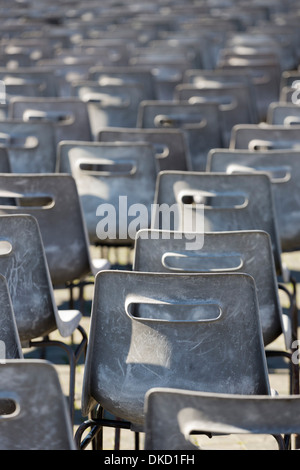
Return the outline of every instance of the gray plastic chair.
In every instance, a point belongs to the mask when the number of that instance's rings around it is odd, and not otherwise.
[[[282,311],[279,300],[277,281],[271,244],[269,235],[264,231],[209,232],[203,233],[203,242],[189,250],[189,245],[195,238],[195,234],[191,233],[183,234],[179,232],[159,230],[144,230],[139,231],[136,236],[134,254],[133,270],[147,272],[183,273],[236,272],[247,273],[253,277],[257,286],[257,292],[260,309],[264,341],[265,345],[269,344],[279,336],[286,329],[282,317]],[[290,330],[285,339],[289,349],[291,345]]]
[[[299,104],[274,102],[269,105],[266,122],[272,125],[283,125],[285,126],[300,125],[300,109]]]
[[[237,124],[246,123],[254,123],[252,115],[252,99],[250,90],[248,84],[222,84],[216,80],[216,82],[210,81],[209,84],[204,85],[200,88],[192,85],[182,84],[178,85],[175,90],[174,95],[174,100],[189,101],[190,103],[205,102],[215,102],[219,105],[223,147],[228,147],[230,140],[232,127]]]
[[[4,276],[0,275],[0,306],[1,304],[0,313],[0,365],[7,359],[19,359],[23,358],[23,354],[14,312],[6,280]],[[0,244],[1,256],[5,255],[7,248],[7,241],[1,241]]]
[[[4,121],[0,122],[0,147],[4,148],[8,152],[11,170],[14,173],[52,173],[55,171],[56,157],[55,132],[52,124],[44,122],[37,123],[24,122],[20,120],[8,119]]]
[[[88,112],[92,135],[95,141],[100,130],[107,127],[136,127],[138,111],[140,103],[145,97],[143,86],[136,83],[110,84],[102,85],[92,81],[83,81],[81,82],[73,82],[72,87],[73,95],[77,97],[86,104]],[[77,139],[80,140],[90,140],[88,139]],[[68,140],[74,140],[74,136],[73,138]]]
[[[96,278],[89,339],[82,394],[82,413],[85,417],[99,404],[101,408],[126,421],[111,425],[129,428],[136,431],[143,430],[145,422],[144,407],[145,394],[151,388],[161,386],[225,393],[256,394],[269,394],[270,390],[261,330],[255,284],[252,277],[244,274],[173,274],[112,270],[99,273]],[[81,444],[82,433],[90,426],[110,424],[104,419],[83,422],[76,434],[77,446],[83,448],[86,442]],[[123,331],[116,341],[110,340],[116,331]],[[231,295],[236,291],[240,295]]]
[[[101,142],[147,142],[154,146],[157,168],[158,171],[167,170],[177,170],[184,171],[191,170],[191,163],[187,146],[186,137],[181,129],[163,129],[111,128],[107,128],[99,132],[98,139]]]
[[[58,154],[58,170],[67,173],[71,173],[76,182],[85,220],[90,243],[104,245],[133,246],[136,230],[133,218],[138,207],[143,209],[148,214],[141,214],[141,223],[144,228],[149,226],[150,220],[151,205],[153,202],[155,190],[156,172],[154,150],[150,144],[137,142],[109,143],[67,141],[60,144]]]
[[[29,67],[19,67],[15,69],[8,69],[5,67],[0,67],[0,79],[5,83],[6,91],[10,97],[14,96],[41,97],[45,97],[50,96],[55,97],[57,94],[57,88],[54,74],[49,70],[43,69],[39,67],[31,66]]]
[[[195,233],[184,233],[161,230],[144,230],[138,232],[136,237],[134,251],[133,270],[147,272],[183,273],[238,272],[246,273],[252,276],[256,283],[264,345],[269,345],[282,334],[284,341],[284,347],[278,350],[270,349],[266,350],[267,356],[280,356],[288,358],[291,367],[290,372],[290,393],[298,393],[299,387],[299,373],[298,366],[293,363],[292,356],[296,349],[297,331],[297,310],[295,306],[295,299],[285,286],[277,281],[270,236],[266,232],[254,230],[250,231],[224,232],[206,232],[197,239]],[[290,305],[286,314],[283,310],[280,303],[278,289],[287,293]]]
[[[6,247],[0,257],[0,273],[6,278],[12,304],[19,337],[22,347],[28,348],[54,346],[62,348],[67,354],[70,362],[70,386],[69,390],[70,412],[73,417],[75,377],[75,367],[87,342],[86,334],[80,323],[82,316],[79,310],[59,310],[56,305],[41,234],[37,220],[32,215],[0,215],[0,235],[3,246],[5,240]],[[48,338],[51,332],[58,331],[62,338],[70,337],[77,329],[83,339],[75,351],[64,341],[54,341]]]
[[[300,150],[300,126],[296,125],[290,126],[266,124],[251,125],[244,125],[240,124],[233,127],[229,149],[237,149],[260,150],[259,151],[280,149],[284,150],[289,149]]]
[[[183,85],[192,85],[198,88],[201,88],[211,86],[211,83],[215,84],[217,83],[221,86],[226,85],[232,86],[237,85],[238,87],[243,86],[247,87],[247,93],[251,98],[251,122],[256,123],[258,122],[258,114],[255,96],[255,91],[252,78],[250,73],[246,73],[242,70],[232,69],[220,69],[208,70],[190,69],[185,72],[183,79]]]
[[[269,104],[277,100],[279,95],[281,70],[278,61],[271,58],[269,60],[265,59],[260,59],[255,57],[253,58],[231,58],[222,60],[217,64],[217,68],[223,69],[242,70],[246,74],[250,74],[255,91],[256,101],[256,105],[258,112],[259,121],[265,121],[266,116]]]
[[[155,209],[151,228],[181,231],[195,231],[192,227],[199,214],[200,222],[203,214],[203,232],[216,232],[246,230],[263,230],[270,234],[275,262],[276,270],[282,274],[281,250],[270,178],[265,174],[236,174],[166,171],[158,173],[155,200]],[[161,211],[161,204],[166,204],[171,210],[173,205],[175,215],[173,219],[160,221],[158,216]],[[181,217],[185,210],[188,217]],[[168,222],[169,226],[164,225]]]
[[[92,140],[91,132],[86,103],[75,97],[63,98],[58,97],[50,98],[30,98],[14,97],[9,104],[9,116],[13,119],[19,119],[28,122],[52,122],[55,130],[55,139],[56,145],[62,140],[78,138],[80,140]]]
[[[72,433],[72,427],[66,404],[57,373],[53,365],[45,361],[39,360],[9,360],[0,366],[0,403],[1,407],[0,434],[0,450],[76,450]]]
[[[271,435],[276,439],[279,450],[290,450],[290,435],[299,434],[300,428],[298,419],[300,406],[300,396],[250,396],[201,392],[181,389],[155,388],[146,393],[145,404],[146,421],[145,450],[186,450],[195,451],[199,448],[193,439],[193,434],[205,434],[214,437],[213,435],[244,434],[254,434]]]
[[[209,153],[208,157],[207,172],[223,172],[231,174],[235,173],[256,172],[264,172],[269,175],[273,191],[278,230],[281,244],[281,248],[283,252],[300,250],[300,221],[300,201],[297,195],[299,191],[298,187],[300,178],[299,168],[300,158],[300,150],[274,150],[258,151],[239,149],[212,149]]]
[[[206,166],[207,153],[211,148],[215,148],[218,141],[222,148],[222,137],[219,107],[217,103],[199,103],[191,104],[187,102],[145,101],[140,104],[137,122],[137,128],[173,128],[182,129],[186,136],[189,154],[191,161],[193,171],[204,171]]]

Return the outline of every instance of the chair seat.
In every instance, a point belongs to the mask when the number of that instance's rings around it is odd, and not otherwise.
[[[67,337],[71,335],[73,335],[72,334],[79,324],[82,317],[82,316],[79,310],[73,309],[75,310],[57,310],[57,316],[56,314],[58,328],[60,333],[62,337]]]

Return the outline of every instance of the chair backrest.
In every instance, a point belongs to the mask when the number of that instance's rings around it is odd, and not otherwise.
[[[300,125],[295,125],[291,126],[266,124],[256,125],[244,125],[243,124],[234,126],[232,133],[229,149],[240,149],[257,150],[261,151],[265,150],[284,149],[300,149]]]
[[[141,223],[144,228],[149,227],[151,210],[155,192],[156,171],[154,151],[150,144],[137,142],[109,143],[66,141],[59,146],[58,165],[58,170],[67,173],[71,173],[75,179],[83,210],[90,242],[99,244],[103,243],[123,245],[133,245],[136,231],[132,217],[137,214],[135,210],[141,209]]]
[[[0,214],[29,214],[34,216],[38,221],[52,281],[55,286],[63,285],[67,282],[76,279],[80,279],[90,273],[90,261],[87,246],[87,236],[79,198],[75,181],[71,175],[47,174],[0,174],[1,198],[5,198],[6,204],[0,204]],[[8,197],[12,203],[7,204]]]
[[[6,279],[1,273],[0,278],[0,352],[0,364],[7,359],[18,359],[23,358],[23,354],[19,335],[18,331],[13,307]],[[7,249],[7,242],[3,240],[0,244],[1,253],[0,256],[4,256],[1,254],[6,251],[3,249],[3,244],[5,249]]]
[[[78,138],[80,140],[91,140],[91,132],[86,103],[75,97],[64,98],[58,97],[30,98],[16,97],[11,99],[9,106],[9,116],[14,119],[20,119],[26,122],[39,122],[41,121],[52,122],[54,127],[56,145],[62,140]]]
[[[284,87],[293,88],[297,85],[299,85],[300,84],[296,83],[300,81],[300,71],[298,70],[285,70],[282,72],[280,84],[281,91]]]
[[[215,233],[210,232],[203,234],[203,243],[193,246],[193,250],[189,249],[189,245],[195,238],[195,234],[152,230],[142,230],[137,233],[134,251],[133,270],[148,272],[182,273],[239,272],[246,273],[252,276],[256,284],[263,333],[264,345],[269,344],[274,340],[285,330],[282,318],[282,312],[278,294],[277,280],[270,237],[266,232],[258,231],[219,232]]]
[[[300,406],[300,396],[249,396],[201,392],[176,389],[159,388],[150,390],[146,395],[145,404],[146,423],[145,450],[195,450],[199,448],[195,443],[192,434],[211,433],[215,435],[239,434],[284,435],[299,434],[300,429],[298,417]]]
[[[175,216],[170,221],[169,229],[183,231],[195,231],[195,227],[203,225],[204,232],[216,232],[244,230],[263,230],[270,234],[276,269],[280,272],[282,271],[281,258],[281,250],[270,178],[265,174],[234,174],[166,171],[158,174],[155,201],[155,213],[153,220],[152,228],[166,229],[166,220],[160,221],[158,216],[161,210],[161,205],[166,204],[170,209],[174,209]],[[203,216],[203,224],[200,223]]]
[[[9,157],[11,169],[12,173],[51,173],[55,171],[56,157],[56,153],[55,132],[52,124],[44,122],[26,122],[19,120],[6,119],[5,121],[0,121],[0,145],[7,150]]]
[[[217,64],[217,68],[223,69],[242,70],[246,74],[250,74],[255,92],[259,121],[263,121],[265,120],[269,104],[278,99],[280,87],[280,80],[281,70],[278,61],[271,58],[269,60],[265,59],[247,58],[233,58],[225,59]]]
[[[135,83],[111,84],[102,85],[96,82],[90,81],[83,81],[81,82],[73,82],[72,87],[73,95],[76,96],[86,104],[89,116],[92,135],[95,141],[100,130],[107,127],[136,127],[138,111],[140,103],[145,97],[143,86]],[[84,141],[89,139],[80,139]]]
[[[191,163],[187,145],[186,137],[181,129],[163,129],[119,128],[107,128],[99,132],[98,139],[101,142],[133,142],[144,141],[154,146],[157,166],[158,171],[167,170],[177,170],[184,171],[191,170]]]
[[[149,100],[156,99],[154,77],[149,68],[145,67],[136,67],[132,66],[128,67],[116,66],[112,67],[106,66],[95,66],[89,69],[89,78],[92,80],[97,82],[101,85],[106,85],[112,83],[120,84],[125,83],[133,83],[142,86],[144,99]]]
[[[144,394],[151,388],[159,386],[228,393],[255,394],[270,394],[259,314],[259,310],[254,280],[251,276],[244,274],[172,274],[114,270],[99,272],[96,277],[88,347],[82,394],[82,413],[86,416],[96,403],[101,403],[104,409],[121,418],[128,420],[136,426],[144,426]]]
[[[51,71],[37,67],[33,66],[29,67],[18,67],[14,69],[7,69],[7,67],[0,67],[0,78],[4,83],[8,92],[16,96],[21,94],[17,92],[19,86],[22,91],[22,95],[25,96],[37,97],[56,96],[57,89],[56,88],[55,78]]]
[[[188,70],[184,73],[183,84],[189,84],[201,88],[212,85],[210,82],[217,83],[221,86],[225,85],[234,86],[235,84],[238,86],[246,86],[248,90],[247,93],[251,98],[251,116],[252,122],[257,123],[258,121],[258,114],[254,87],[252,78],[250,73],[245,73],[242,69],[227,69],[201,70],[198,69]]]
[[[143,101],[140,105],[137,123],[137,128],[173,128],[182,129],[186,136],[189,154],[191,161],[193,171],[205,171],[207,154],[210,149],[216,147],[216,142],[220,142],[220,147],[222,147],[222,138],[219,107],[217,103],[199,103],[191,104],[187,102],[149,101]]]
[[[8,152],[7,148],[3,147],[0,146],[0,173],[10,173],[11,171],[11,166]]]
[[[252,101],[249,87],[245,84],[220,84],[220,82],[211,82],[209,84],[198,87],[191,85],[181,84],[176,87],[174,94],[174,98],[183,101],[189,101],[190,103],[205,102],[215,102],[219,105],[223,147],[228,147],[230,140],[231,131],[233,126],[242,123],[254,123],[252,113]]]
[[[300,216],[300,202],[297,196],[300,177],[299,167],[300,157],[300,150],[274,150],[258,151],[239,149],[214,149],[209,152],[208,159],[207,171],[212,172],[223,172],[231,174],[235,173],[256,172],[264,172],[269,175],[273,191],[275,208],[282,251],[289,251],[298,250],[300,246],[300,222],[298,223]]]
[[[272,102],[269,107],[267,117],[267,123],[273,125],[282,125],[287,126],[296,125],[300,126],[300,109],[299,104],[289,103]]]
[[[45,361],[39,360],[8,360],[0,368],[0,450],[76,450],[72,434],[72,429],[69,414],[57,373],[53,365]]]

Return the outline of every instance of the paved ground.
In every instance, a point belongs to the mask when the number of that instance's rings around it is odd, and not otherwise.
[[[203,437],[198,442],[203,447],[209,449],[235,449],[239,450],[254,449],[277,449],[275,439],[269,436],[249,436],[239,435],[210,439]],[[281,359],[270,359],[268,362],[271,387],[275,389],[279,394],[284,394],[288,393],[289,387],[289,378],[287,364]],[[68,390],[68,367],[66,363],[66,358],[61,351],[51,350],[50,355],[48,354],[47,359],[51,360],[55,365],[59,374],[64,392],[67,394]],[[77,368],[75,398],[76,402],[75,404],[76,410],[75,415],[74,432],[83,419],[81,412],[81,393],[84,364],[80,363]],[[93,286],[89,286],[85,288],[85,308],[83,312],[82,325],[88,333],[89,331],[91,300],[93,295]],[[120,435],[120,448],[124,450],[134,450],[134,435],[131,431],[121,430]],[[300,253],[295,253],[283,256],[289,268],[295,270],[294,274],[300,279],[300,272],[297,271],[298,265],[300,268]],[[114,448],[115,431],[109,428],[105,428],[104,435],[104,449],[110,450]],[[67,290],[59,290],[54,292],[59,307],[66,308],[66,304],[69,295]],[[281,337],[268,347],[277,349],[283,347],[283,338]],[[144,444],[144,435],[140,434],[140,448],[143,449]],[[75,344],[79,341],[80,335],[76,333],[73,339]],[[35,354],[28,351],[29,356]],[[77,293],[75,289],[75,297]]]

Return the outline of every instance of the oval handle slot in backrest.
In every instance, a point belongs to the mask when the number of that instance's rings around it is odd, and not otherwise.
[[[238,104],[237,100],[232,96],[222,95],[219,96],[210,97],[208,96],[193,96],[188,99],[188,102],[192,104],[210,102],[214,102],[218,104],[221,111],[227,111],[232,110],[236,108]]]
[[[197,253],[191,252],[187,253],[166,252],[163,255],[161,260],[163,267],[171,271],[208,273],[211,272],[228,272],[239,271],[243,265],[243,260],[241,255],[236,253],[220,253],[216,254],[210,253]]]
[[[222,313],[221,306],[217,303],[212,301],[202,302],[190,302],[187,300],[186,302],[178,303],[166,302],[152,299],[148,299],[144,301],[135,301],[133,300],[127,303],[126,308],[126,312],[131,318],[143,320],[152,320],[166,322],[195,322],[216,321],[221,317]]]

